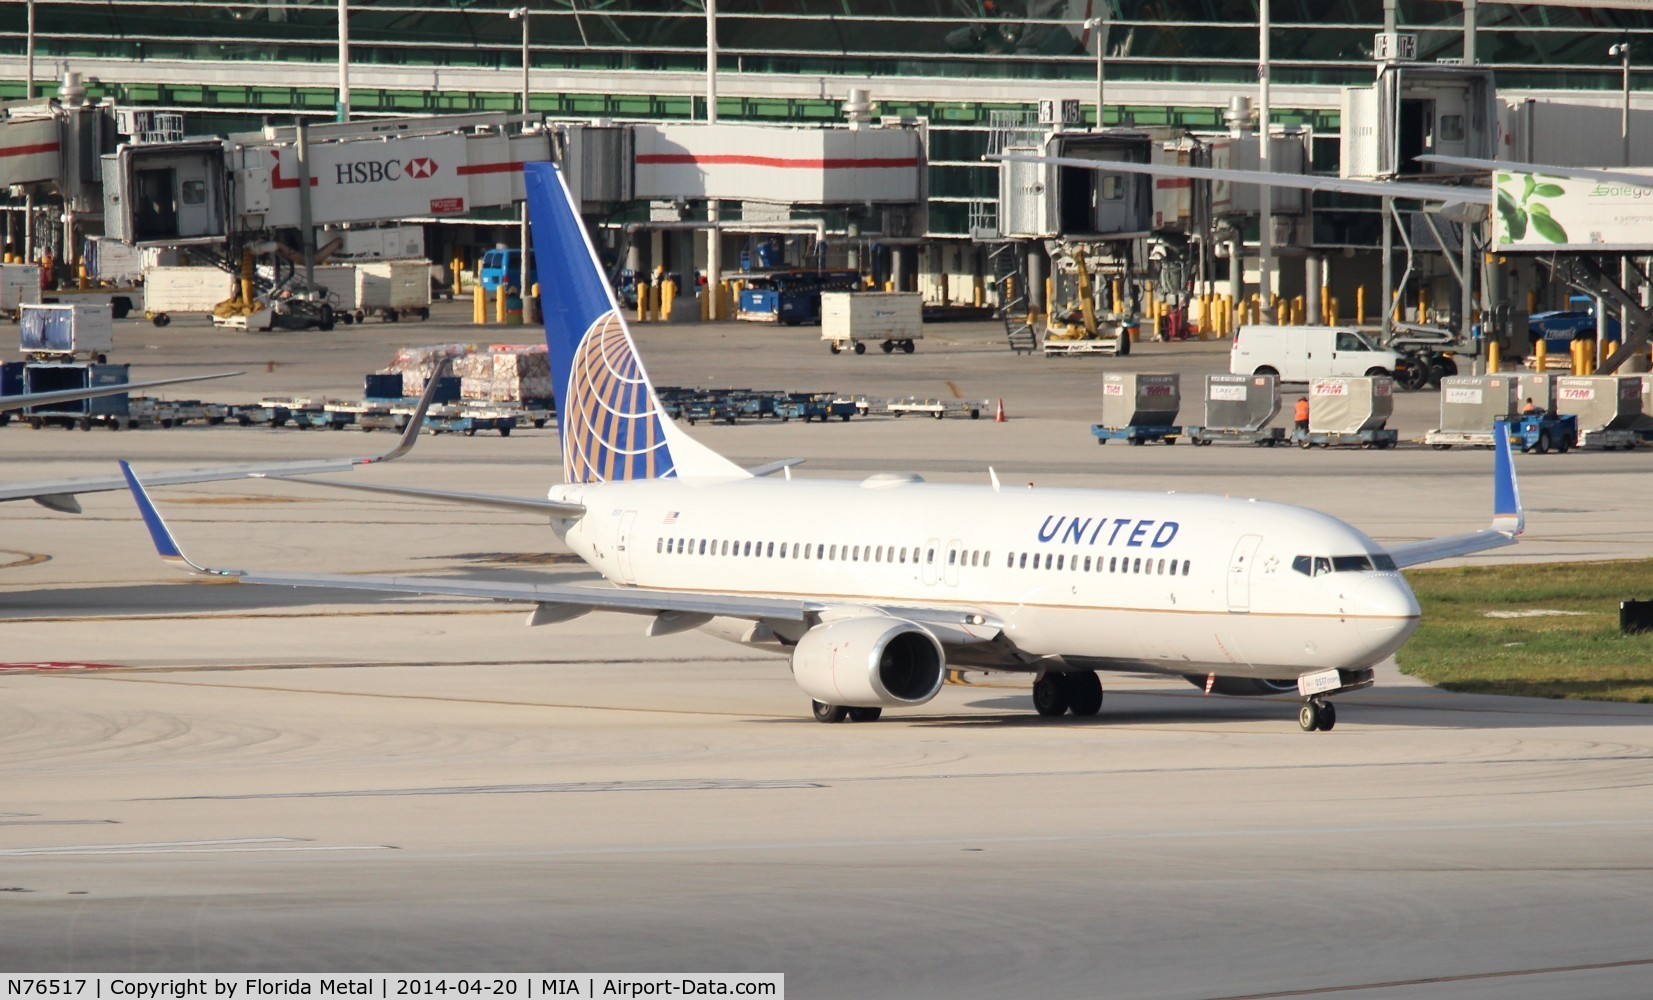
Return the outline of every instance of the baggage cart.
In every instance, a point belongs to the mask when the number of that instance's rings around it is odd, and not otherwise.
[[[1092,426],[1091,433],[1098,438],[1098,445],[1105,445],[1111,440],[1122,440],[1130,445],[1139,446],[1151,441],[1157,441],[1169,445],[1174,445],[1178,437],[1182,435],[1183,427],[1175,425],[1130,425],[1123,427],[1112,428],[1097,424]]]
[[[909,397],[902,400],[888,402],[885,407],[885,411],[898,418],[908,414],[920,414],[927,415],[939,420],[950,414],[966,416],[973,420],[980,418],[982,411],[988,407],[988,401],[977,401],[926,399],[915,397]]]

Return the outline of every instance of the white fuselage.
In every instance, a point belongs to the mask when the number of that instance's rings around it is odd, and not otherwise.
[[[555,487],[551,497],[583,503],[588,512],[580,519],[552,522],[571,548],[615,583],[660,589],[806,599],[828,605],[957,608],[1000,622],[1017,653],[1000,665],[1034,667],[1037,657],[1060,657],[1088,667],[1288,679],[1325,668],[1366,669],[1396,651],[1417,626],[1418,606],[1403,577],[1387,565],[1382,549],[1361,532],[1329,516],[1300,507],[1207,495],[1105,490],[1004,488],[924,483],[908,477],[875,477],[867,481],[754,479],[707,481],[664,479]]]

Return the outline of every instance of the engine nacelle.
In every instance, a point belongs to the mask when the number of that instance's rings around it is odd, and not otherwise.
[[[876,616],[840,620],[812,628],[804,634],[792,652],[791,665],[795,681],[812,698],[825,704],[859,707],[918,705],[928,702],[939,692],[945,676],[945,658],[941,645],[931,633],[912,621]]]
[[[1261,696],[1287,694],[1298,694],[1296,679],[1289,680],[1228,676],[1218,676],[1211,688],[1211,693],[1233,696]],[[1206,675],[1182,675],[1192,685],[1204,689],[1207,681]]]

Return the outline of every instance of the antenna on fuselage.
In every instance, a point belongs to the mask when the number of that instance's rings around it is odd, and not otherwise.
[[[995,492],[999,492],[1001,487],[1000,480],[992,466],[988,470],[992,487]]]

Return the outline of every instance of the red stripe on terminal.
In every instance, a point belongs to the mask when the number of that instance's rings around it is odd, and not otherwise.
[[[735,165],[769,167],[784,169],[800,169],[907,168],[919,166],[917,157],[860,158],[788,158],[739,154],[643,154],[636,157],[637,164],[662,165]]]
[[[60,144],[55,142],[8,147],[0,147],[0,157],[30,155],[49,152],[57,152],[60,148]]]
[[[457,174],[461,176],[480,174],[485,174],[521,171],[526,165],[522,162],[507,162],[491,164],[463,165],[457,168]]]
[[[1156,188],[1187,188],[1192,186],[1192,182],[1190,178],[1161,178],[1156,180],[1155,184]]]

